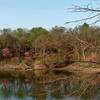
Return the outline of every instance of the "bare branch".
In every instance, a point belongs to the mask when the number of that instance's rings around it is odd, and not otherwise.
[[[93,19],[94,20],[94,22],[93,22],[95,24],[100,21],[100,18],[97,18],[97,17],[100,17],[100,8],[96,8],[95,9],[91,7],[89,7],[89,4],[86,7],[77,6],[75,5],[73,8],[69,8],[72,9],[72,11],[74,11],[74,12],[83,12],[83,13],[90,12],[94,14],[93,16],[90,17],[84,18],[83,19],[78,19],[78,20],[69,21],[64,24],[69,24],[69,23],[76,23],[76,22],[80,22],[85,20],[90,20]],[[97,20],[95,18],[97,18]],[[95,21],[96,20],[96,21]]]
[[[99,22],[100,20],[99,18],[98,20],[97,20],[91,24],[95,24]]]
[[[85,20],[89,20],[97,17],[100,16],[100,13],[97,14],[93,16],[82,19],[71,21],[64,23],[67,24],[71,23],[80,22]]]
[[[86,7],[74,6],[73,8],[69,8],[76,12],[100,12],[100,9],[97,9],[89,8],[88,4]]]

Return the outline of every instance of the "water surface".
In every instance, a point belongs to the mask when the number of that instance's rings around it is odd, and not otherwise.
[[[81,80],[76,79],[71,76],[60,73],[58,74],[53,72],[52,74],[51,72],[48,74],[40,75],[40,76],[35,73],[36,75],[37,76],[33,76],[31,79],[17,78],[10,78],[12,77],[6,78],[7,77],[0,79],[0,100],[100,100],[100,86],[99,84],[91,85],[91,84],[89,85],[85,80],[79,81]]]

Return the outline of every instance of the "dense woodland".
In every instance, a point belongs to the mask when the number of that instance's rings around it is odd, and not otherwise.
[[[68,64],[74,61],[100,61],[100,27],[89,26],[87,23],[84,23],[84,24],[77,27],[68,29],[64,27],[60,27],[56,26],[54,27],[50,30],[49,31],[41,27],[35,27],[29,30],[27,29],[19,28],[15,30],[8,29],[4,29],[0,31],[0,62],[3,63],[11,63],[18,64],[22,62],[23,62],[30,66],[35,63],[39,63],[44,64],[48,66],[57,65],[57,66],[61,65]]]

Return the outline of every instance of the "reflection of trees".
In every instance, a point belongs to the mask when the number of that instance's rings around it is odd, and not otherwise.
[[[9,81],[5,80],[1,82],[0,87],[0,95],[6,99],[6,98],[10,98],[13,92],[12,93],[11,84],[10,85]]]
[[[57,90],[51,93],[51,94],[54,98],[58,99],[63,98],[63,95],[61,95],[61,90]]]
[[[81,87],[83,82],[80,81],[76,79],[70,79],[70,78],[66,81],[61,81],[61,80],[57,82],[46,84],[42,84],[37,81],[36,82],[34,81],[30,81],[18,79],[14,80],[11,81],[10,79],[9,81],[7,80],[5,85],[5,81],[1,81],[0,84],[0,96],[4,97],[6,99],[12,97],[10,96],[15,96],[15,98],[22,99],[24,100],[26,97],[32,97],[33,100],[35,99],[36,100],[47,100],[45,99],[49,98],[53,99],[54,98],[59,99],[57,98],[62,99],[67,97],[67,96],[71,97],[72,95],[74,96],[79,96],[80,94],[84,89],[84,87],[80,88]],[[94,85],[95,86],[90,85],[89,87],[81,97],[82,98],[88,100],[91,98],[95,98],[98,97],[96,98],[100,97],[96,94],[100,94],[100,86]],[[76,92],[78,93],[74,94],[73,95],[72,93],[77,90],[79,90],[79,89],[81,90]],[[68,94],[72,94],[71,96]],[[87,85],[87,84],[88,83],[84,84]]]
[[[33,100],[46,100],[46,94],[42,94],[44,95],[34,96],[32,96]]]
[[[16,97],[20,99],[24,99],[25,97],[25,95],[24,90],[19,88],[15,95]]]
[[[27,88],[24,80],[17,80],[17,85],[16,83],[17,87],[16,85],[16,90],[14,94],[15,94],[16,97],[20,99],[24,99],[26,96],[26,92]]]
[[[0,85],[0,95],[7,98],[12,96],[13,95],[18,98],[20,99],[24,99],[26,95],[29,95],[27,94],[30,90],[30,87],[28,87],[29,85],[29,83],[24,81],[18,80],[13,80],[15,81],[10,81],[7,83],[6,83],[2,81]],[[7,79],[7,81],[8,81],[8,80]]]
[[[92,86],[89,88],[88,89],[82,96],[82,98],[86,99],[87,100],[91,98],[91,99],[96,100],[100,99],[98,97],[97,95],[100,94],[100,87],[96,86]],[[94,98],[98,98],[99,99],[93,99]]]

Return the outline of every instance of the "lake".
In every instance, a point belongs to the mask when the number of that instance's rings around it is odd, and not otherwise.
[[[70,75],[67,73],[68,74],[63,73],[45,72],[44,74],[44,71],[42,76],[41,72],[39,76],[39,72],[35,72],[35,73],[32,78],[26,79],[22,77],[20,78],[2,77],[0,80],[0,100],[100,100],[100,84],[93,84],[93,80],[90,85],[89,82],[85,80],[79,80],[79,79],[74,77],[74,75]]]

